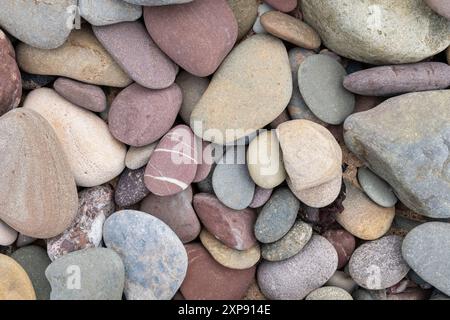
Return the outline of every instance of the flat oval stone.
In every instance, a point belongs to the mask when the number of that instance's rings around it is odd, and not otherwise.
[[[292,94],[292,80],[286,48],[280,40],[268,35],[255,35],[243,41],[230,53],[214,76],[208,88],[194,109],[191,116],[191,126],[196,135],[206,140],[221,144],[229,143],[252,133],[262,128],[279,116],[286,107]],[[270,60],[269,66],[265,63]]]
[[[52,288],[51,295],[51,300],[121,300],[124,287],[125,275],[125,269],[120,256],[111,249],[103,248],[92,248],[70,253],[51,263],[45,272],[46,276],[50,283]]]
[[[311,238],[313,231],[311,225],[307,224],[302,221],[298,220],[288,232],[279,240],[273,243],[267,244],[263,244],[261,250],[262,256],[265,260],[272,261],[280,261],[288,259],[297,254],[301,251]]]
[[[350,183],[345,180],[346,190],[346,199],[343,201],[344,211],[337,216],[337,222],[348,231],[355,236],[364,240],[374,240],[383,236],[390,228],[395,215],[395,211],[394,207],[386,208],[379,206],[369,199],[365,194]]]
[[[33,287],[32,283],[29,278],[25,270],[14,260],[6,255],[0,254],[0,274],[2,275],[0,278],[0,300],[36,300],[36,296]]]
[[[260,248],[258,244],[251,248],[246,250],[238,250],[230,248],[223,244],[207,231],[203,230],[200,234],[200,239],[203,245],[206,249],[217,262],[226,267],[232,269],[237,269],[239,270],[248,269],[254,266],[259,260],[261,255]]]
[[[4,33],[0,29],[0,116],[19,105],[22,94],[22,86],[21,75],[15,59],[15,54],[10,42]]]
[[[193,205],[198,216],[204,227],[220,241],[229,247],[238,250],[247,250],[253,247],[257,242],[253,232],[256,219],[256,214],[254,210],[248,209],[237,211],[229,208],[225,206],[213,195],[205,193],[199,193],[194,196]]]
[[[54,90],[46,88],[40,88],[29,93],[24,103],[24,108],[38,112],[42,116],[50,123],[62,145],[62,147],[68,158],[76,182],[78,186],[89,187],[100,185],[113,179],[119,175],[123,170],[125,166],[124,161],[126,153],[126,149],[124,145],[118,141],[111,135],[105,122],[95,114],[87,110],[80,108],[69,102],[57,94]]]
[[[114,199],[114,191],[111,186],[107,185],[99,186],[85,189],[79,193],[79,202],[78,213],[70,226],[60,234],[47,240],[47,251],[48,255],[52,261],[57,259],[71,252],[89,248],[100,247],[102,239],[102,230],[105,219],[114,212],[115,208]]]
[[[411,92],[445,89],[450,86],[450,66],[444,63],[438,62],[424,62],[414,64],[386,66],[371,68],[353,73],[345,77],[343,84],[346,89],[356,94],[368,96],[388,96]]]
[[[0,246],[9,246],[15,242],[18,236],[18,232],[13,229],[5,223],[0,220]]]
[[[26,44],[22,43],[17,46],[17,60],[21,69],[32,74],[61,76],[92,84],[117,87],[125,87],[129,85],[131,81],[126,74],[103,47],[95,37],[90,28],[86,27],[80,30],[74,30],[64,44],[56,49],[46,50],[35,48]]]
[[[216,262],[204,247],[199,243],[185,245],[189,259],[188,270],[184,281],[181,287],[181,292],[187,300],[233,300],[242,299],[255,276],[255,267],[243,270],[238,270],[227,268]]]
[[[324,232],[323,235],[334,247],[338,255],[338,270],[346,266],[352,255],[355,249],[356,243],[354,236],[345,230],[339,229],[331,229]]]
[[[135,82],[144,87],[152,89],[163,89],[168,87],[173,84],[178,71],[178,67],[159,49],[147,32],[144,26],[139,22],[125,22],[121,23],[99,27],[93,27],[94,34],[115,60],[122,68]]]
[[[314,235],[305,247],[296,255],[286,260],[275,262],[264,261],[260,264],[257,274],[258,283],[263,293],[267,298],[277,300],[300,300],[304,298],[312,291],[322,286],[329,280],[336,270],[338,261],[337,254],[333,246],[324,238],[318,235]]]
[[[294,10],[297,6],[297,0],[264,0],[264,2],[268,4],[277,10],[284,12],[289,12]]]
[[[141,168],[147,164],[149,160],[151,155],[156,147],[158,143],[158,141],[151,144],[145,146],[139,147],[130,147],[127,152],[125,160],[125,164],[128,169],[135,170]]]
[[[251,208],[259,208],[263,206],[270,198],[273,192],[273,189],[265,189],[258,186],[256,186],[254,196],[252,201],[249,206]]]
[[[370,290],[379,290],[391,287],[399,282],[406,276],[410,269],[402,256],[402,244],[403,238],[396,236],[387,236],[374,241],[364,243],[355,250],[349,262],[349,272],[352,278],[361,286]]]
[[[261,16],[260,20],[262,25],[267,32],[281,39],[303,48],[308,49],[316,49],[320,47],[321,41],[319,36],[310,26],[298,19],[287,14],[277,11],[269,11]]]
[[[355,99],[354,95],[343,87],[343,83],[344,79],[347,74],[344,68],[335,60],[326,55],[320,54],[307,57],[300,67],[298,73],[299,86],[301,94],[311,111],[321,120],[327,123],[337,125],[341,124],[353,112],[355,105]]]
[[[359,183],[368,197],[374,201],[374,202],[383,207],[394,207],[398,200],[392,189],[389,184],[375,174],[369,169],[364,167],[358,169],[358,179]]]
[[[417,62],[443,51],[450,44],[449,31],[449,23],[446,19],[435,14],[424,1],[420,0],[393,1],[389,0],[366,0],[360,1],[346,0],[336,3],[325,0],[307,0],[300,2],[305,21],[319,33],[326,47],[342,56],[371,64],[396,64]]]
[[[80,15],[92,25],[97,26],[109,25],[127,21],[134,21],[138,19],[142,16],[142,8],[137,5],[130,4],[120,0],[104,0],[100,1],[94,0],[79,0],[78,3]]]
[[[208,87],[209,83],[209,79],[195,76],[185,71],[181,71],[176,78],[176,82],[182,91],[183,99],[180,111],[180,115],[183,120],[186,124],[189,124],[192,111]]]
[[[147,196],[150,192],[145,185],[144,178],[145,168],[141,168],[136,170],[125,169],[120,178],[117,184],[115,192],[115,202],[118,206],[123,207],[127,207],[138,203]]]
[[[36,238],[47,238],[55,236],[68,228],[77,213],[77,192],[75,183],[70,169],[69,162],[57,137],[48,122],[37,113],[31,110],[21,108],[13,110],[4,115],[0,119],[0,156],[2,167],[0,174],[0,219],[17,231]]]
[[[147,89],[137,84],[133,84],[121,92],[114,100],[111,106],[108,116],[109,128],[114,137],[120,141],[129,145],[138,147],[150,144],[161,138],[164,134],[168,132],[174,123],[181,105],[182,99],[182,94],[178,86],[175,84],[166,89],[158,90]]]
[[[283,164],[279,142],[275,132],[265,130],[256,137],[250,144],[247,151],[247,164],[249,173],[253,181],[259,186],[266,189],[274,188],[281,184],[286,179],[286,172]]]
[[[402,253],[403,257],[410,267],[424,280],[447,295],[450,295],[450,262],[448,248],[450,241],[450,224],[442,222],[429,222],[420,225],[408,233],[403,242],[402,247]]]
[[[100,87],[93,85],[86,84],[73,80],[65,78],[59,78],[54,82],[53,86],[56,92],[70,102],[76,105],[84,108],[94,112],[102,112],[106,109],[107,105],[106,96],[104,92]]]
[[[279,240],[288,233],[288,232],[294,224],[301,204],[288,188],[280,188],[274,192],[268,202],[264,206],[259,214],[255,224],[255,235],[258,240],[263,243],[272,243]]]
[[[22,0],[18,3],[6,1],[2,3],[2,9],[0,13],[0,25],[17,39],[31,46],[43,49],[53,49],[59,47],[64,43],[71,32],[76,15],[77,0],[46,0],[46,2],[30,0]]]
[[[26,271],[32,283],[36,296],[36,300],[49,300],[50,298],[51,287],[45,275],[45,271],[51,262],[45,250],[38,246],[32,245],[17,249],[11,256],[16,262],[20,264],[22,268]]]
[[[194,135],[188,126],[184,125],[178,125],[166,134],[157,145],[151,156],[145,171],[145,186],[153,193],[160,196],[167,196],[172,195],[187,189],[195,177],[198,163],[197,154],[195,148],[195,140]]]
[[[240,40],[249,32],[253,25],[256,20],[258,14],[257,9],[258,11],[258,2],[253,0],[227,0],[228,3],[233,12],[233,13],[238,25],[238,34],[237,39]]]
[[[188,260],[185,248],[174,232],[162,221],[148,214],[132,210],[123,210],[115,213],[106,220],[103,231],[105,245],[119,254],[125,266],[125,287],[124,292],[127,300],[167,300],[172,298],[176,293],[185,277],[188,264]]]
[[[437,13],[442,16],[450,20],[450,3],[444,0],[425,0],[426,4]]]
[[[201,77],[209,76],[214,73],[223,60],[233,47],[237,38],[238,26],[231,9],[225,0],[210,1],[206,0],[197,0],[184,5],[172,6],[153,6],[144,8],[144,18],[147,29],[156,44],[176,63],[182,68],[192,74]]]
[[[305,299],[306,300],[353,300],[352,296],[346,291],[343,289],[337,287],[327,286],[315,290],[308,295]]]
[[[148,195],[141,203],[140,208],[141,211],[146,212],[158,218],[168,225],[177,235],[183,243],[187,243],[197,238],[201,230],[200,223],[194,210],[192,204],[193,195],[191,187],[186,188],[188,189],[174,195],[161,197],[153,194]]]

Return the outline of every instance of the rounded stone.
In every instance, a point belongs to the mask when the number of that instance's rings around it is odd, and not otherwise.
[[[283,182],[286,177],[286,172],[283,163],[280,146],[278,139],[275,132],[265,130],[257,136],[250,144],[247,150],[247,164],[249,173],[252,179],[259,187],[267,189],[275,188]]]
[[[216,261],[201,244],[195,243],[185,245],[189,260],[187,273],[181,288],[181,292],[187,300],[237,300],[243,298],[255,276],[255,267],[243,270],[230,269],[223,266]]]
[[[258,283],[263,293],[267,298],[277,300],[299,300],[303,299],[314,290],[322,286],[329,280],[336,270],[338,261],[337,254],[333,246],[324,238],[318,235],[314,235],[305,247],[296,255],[286,260],[275,262],[265,261],[259,265],[257,273]]]
[[[115,213],[106,220],[103,231],[105,245],[117,252],[123,261],[125,268],[125,287],[124,292],[127,300],[167,300],[172,298],[179,288],[186,274],[188,260],[186,251],[176,234],[162,221],[148,214],[132,210],[123,210]]]
[[[32,283],[25,270],[14,260],[6,255],[0,254],[0,300],[36,300],[36,295]]]
[[[150,191],[146,188],[144,180],[145,167],[140,169],[132,170],[126,169],[121,175],[116,187],[115,194],[115,202],[118,206],[123,207],[127,207],[138,203],[148,195]]]
[[[94,0],[79,0],[78,3],[80,15],[91,24],[95,26],[100,26],[114,24],[127,21],[134,21],[138,19],[142,16],[142,10],[141,6],[130,4],[120,0],[104,0],[100,1]]]
[[[379,290],[391,287],[399,282],[406,276],[410,269],[402,256],[402,244],[403,238],[396,236],[387,236],[380,239],[362,244],[354,252],[349,263],[349,272],[352,278],[362,287],[371,290]]]
[[[21,108],[12,110],[0,118],[0,149],[2,168],[0,175],[0,219],[18,232],[37,238],[47,238],[52,237],[64,231],[71,223],[77,213],[77,190],[70,168],[68,160],[55,133],[46,120],[37,113],[31,110]]]
[[[254,0],[227,0],[228,3],[233,12],[233,13],[238,25],[238,34],[237,39],[240,40],[249,32],[253,25],[256,20],[258,13],[258,2]]]
[[[5,223],[0,220],[0,246],[8,246],[14,243],[16,240],[18,236],[18,232],[17,231],[13,229]]]
[[[193,181],[195,183],[205,180],[208,176],[212,170],[215,163],[215,159],[214,155],[216,151],[216,146],[212,144],[205,141],[201,141],[197,136],[196,139],[196,146],[201,154],[199,157],[199,163],[197,169],[196,175]]]
[[[307,49],[316,49],[320,47],[321,41],[319,36],[310,26],[298,19],[287,14],[277,11],[269,11],[261,16],[260,20],[262,25],[267,32],[281,39],[298,46]]]
[[[194,0],[123,0],[129,3],[138,5],[147,6],[156,6],[173,5],[187,3],[192,1]]]
[[[102,112],[107,108],[106,96],[104,92],[100,87],[83,83],[69,79],[65,78],[58,78],[53,84],[55,91],[67,100],[72,103],[79,106],[94,112]]]
[[[130,147],[127,152],[125,160],[126,167],[132,170],[135,170],[147,165],[149,161],[151,155],[159,142],[155,142],[146,146],[138,147]]]
[[[19,105],[22,94],[22,83],[20,71],[15,60],[15,54],[10,42],[1,29],[0,30],[0,116]]]
[[[337,270],[331,278],[327,281],[326,286],[331,286],[338,287],[343,289],[349,293],[351,293],[360,286],[352,279],[350,275],[343,271],[341,271]]]
[[[230,248],[223,244],[212,235],[212,234],[205,230],[200,233],[200,239],[203,245],[206,249],[217,262],[226,267],[232,269],[240,269],[238,270],[248,269],[254,266],[259,261],[261,254],[259,245],[257,244],[251,248],[246,250],[238,250]]]
[[[264,2],[268,4],[274,8],[275,9],[284,12],[289,12],[294,10],[297,6],[297,0],[264,0]]]
[[[210,194],[203,193],[199,193],[194,196],[193,205],[198,216],[204,227],[220,241],[228,247],[238,250],[247,250],[258,244],[253,232],[256,219],[256,214],[254,210],[248,209],[237,211],[224,206],[216,197]]]
[[[353,300],[352,296],[346,291],[343,289],[336,287],[331,286],[327,286],[315,290],[308,295],[305,299],[306,300]]]
[[[73,175],[78,186],[87,187],[97,186],[107,182],[118,176],[123,170],[125,166],[124,161],[126,153],[126,149],[124,145],[118,141],[111,135],[105,122],[95,114],[87,110],[80,108],[69,102],[57,94],[54,90],[46,88],[40,88],[29,93],[24,103],[24,109],[36,111],[48,121],[55,132],[68,158]]]
[[[279,240],[273,243],[267,244],[263,244],[261,250],[262,257],[266,260],[271,261],[280,261],[288,259],[297,254],[302,250],[311,238],[313,233],[312,226],[302,221],[298,220],[288,232],[288,233]]]
[[[32,283],[36,296],[36,300],[49,300],[50,298],[51,287],[45,275],[45,271],[48,266],[51,262],[45,250],[38,246],[32,245],[17,249],[11,256],[15,261],[21,265],[28,275]]]
[[[263,206],[270,198],[273,192],[273,189],[265,189],[258,186],[256,186],[254,196],[252,201],[249,206],[249,208],[259,208]]]
[[[17,238],[16,245],[19,248],[27,246],[31,244],[37,240],[36,238],[31,237],[21,234],[19,234]]]
[[[367,196],[371,199],[377,204],[383,207],[394,207],[398,200],[390,185],[367,168],[363,167],[358,169],[358,181]]]
[[[450,3],[444,0],[425,0],[426,4],[437,13],[442,16],[450,20]]]
[[[339,229],[331,229],[324,232],[323,235],[334,247],[338,255],[338,270],[346,266],[352,255],[354,251],[356,246],[356,242],[354,236],[345,230]]]
[[[208,87],[209,83],[209,79],[195,76],[185,71],[181,71],[176,78],[176,82],[180,88],[182,92],[183,99],[182,100],[181,108],[179,113],[181,117],[186,124],[190,124],[190,120],[191,114],[194,108]]]
[[[294,224],[301,204],[288,188],[280,188],[274,192],[268,202],[264,206],[259,214],[255,224],[255,235],[258,240],[263,243],[272,243],[279,240],[288,233],[288,232]]]
[[[303,63],[299,66],[298,75],[299,87],[301,94],[311,111],[321,120],[329,124],[338,125],[342,123],[353,112],[355,105],[355,99],[354,95],[345,89],[343,85],[344,78],[347,74],[344,68],[335,60],[326,55],[320,54],[307,57]]]

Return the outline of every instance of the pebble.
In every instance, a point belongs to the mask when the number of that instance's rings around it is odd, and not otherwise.
[[[356,282],[362,287],[371,290],[379,290],[388,288],[400,282],[406,276],[410,269],[402,256],[402,246],[403,238],[392,235],[373,241],[364,243],[355,250],[349,262],[349,272],[352,278]]]
[[[281,41],[269,35],[255,35],[243,41],[230,53],[214,76],[208,88],[194,109],[191,116],[191,126],[196,135],[206,140],[221,144],[229,143],[252,133],[262,128],[279,116],[286,107],[292,94],[292,81],[286,49]],[[272,61],[268,65],[266,61]]]
[[[288,232],[288,233],[279,240],[273,243],[267,244],[263,244],[261,250],[262,257],[266,260],[271,261],[280,261],[288,259],[299,253],[311,239],[313,231],[311,225],[308,224],[300,220],[298,220]]]
[[[45,272],[45,274],[52,287],[51,296],[51,300],[121,300],[124,287],[125,275],[125,269],[120,256],[111,249],[103,248],[92,248],[70,253],[51,263]]]
[[[323,235],[334,247],[338,255],[338,269],[345,267],[350,259],[354,251],[356,246],[356,242],[354,236],[345,230],[339,229],[331,229],[324,232]]]
[[[223,244],[207,231],[203,230],[200,234],[200,239],[203,245],[206,249],[217,262],[226,267],[232,269],[237,269],[239,270],[248,269],[252,267],[259,262],[261,254],[260,248],[258,244],[251,248],[243,251],[238,250],[230,248]]]
[[[160,196],[167,196],[175,194],[187,189],[192,182],[196,174],[198,162],[197,155],[195,148],[195,138],[190,128],[185,125],[178,125],[171,130],[161,139],[151,156],[145,171],[145,186],[153,193]]]
[[[450,224],[442,222],[429,222],[420,225],[408,233],[403,242],[402,249],[402,253],[405,260],[412,269],[424,280],[445,294],[450,296],[450,262],[449,253],[447,249],[450,243]]]
[[[141,86],[151,89],[162,89],[167,88],[173,84],[178,71],[178,67],[159,49],[147,32],[144,26],[139,22],[124,22],[122,23],[99,27],[93,27],[93,32],[99,41],[128,75],[132,79]]]
[[[33,47],[44,49],[53,49],[62,45],[68,37],[71,31],[76,15],[76,10],[69,10],[77,5],[77,0],[47,0],[43,2],[32,0],[22,0],[18,3],[8,1],[2,3],[2,7],[0,13],[0,25],[17,39]]]
[[[256,185],[253,199],[249,206],[249,208],[259,208],[263,206],[270,198],[273,192],[273,189],[265,189],[258,186],[257,187]]]
[[[287,14],[277,11],[269,11],[261,16],[260,21],[265,30],[269,33],[283,40],[303,48],[310,49],[317,49],[321,46],[321,41],[319,36],[310,26],[298,19]]]
[[[200,142],[200,138],[196,137],[196,146],[201,154],[199,157],[199,162],[196,174],[193,181],[195,183],[202,181],[207,178],[211,171],[215,162],[215,158],[214,155],[216,151],[216,147],[212,144],[205,141]],[[199,146],[201,142],[201,147]]]
[[[0,30],[0,116],[19,105],[22,94],[22,87],[20,71],[15,60],[15,53],[10,42],[1,29]]]
[[[257,273],[258,283],[262,292],[267,298],[275,300],[301,300],[314,290],[324,285],[332,276],[336,270],[338,260],[336,251],[330,243],[324,238],[318,235],[314,235],[305,247],[296,255],[286,260],[275,262],[264,261],[259,266]]]
[[[67,159],[55,134],[47,121],[34,111],[21,108],[10,111],[0,118],[0,142],[2,158],[2,167],[0,183],[0,219],[17,231],[29,236],[40,238],[49,238],[62,232],[69,226],[76,214],[77,208],[77,196],[75,183]]]
[[[305,21],[318,32],[327,48],[345,57],[372,64],[396,64],[417,62],[434,55],[442,51],[449,46],[450,42],[448,35],[449,22],[444,18],[437,15],[421,0],[392,1],[388,0],[362,1],[345,0],[334,3],[327,0],[305,0],[300,3]]]
[[[257,9],[257,18],[252,28],[253,32],[257,34],[263,34],[267,33],[261,23],[261,16],[267,12],[274,10],[272,7],[265,3],[260,3],[260,4]]]
[[[36,111],[48,121],[55,132],[68,158],[73,175],[78,186],[87,187],[97,186],[107,182],[118,176],[123,170],[125,166],[124,161],[126,153],[126,149],[124,145],[113,138],[103,120],[93,113],[87,110],[78,107],[58,95],[54,90],[47,88],[40,88],[29,93],[24,103],[24,109]]]
[[[45,271],[51,262],[45,250],[39,246],[31,245],[19,249],[13,252],[11,256],[26,272],[30,279],[34,288],[37,300],[49,300],[50,298],[51,287],[45,275]]]
[[[16,240],[18,236],[18,232],[13,229],[5,223],[0,220],[0,246],[8,246],[13,244]]]
[[[127,152],[125,159],[125,164],[128,169],[135,170],[141,168],[147,164],[149,160],[151,155],[156,147],[158,143],[158,141],[151,144],[145,146],[139,147],[130,147]]]
[[[391,187],[386,182],[371,171],[367,168],[363,167],[358,169],[358,181],[364,191],[369,198],[379,205],[383,207],[394,207],[398,200]]]
[[[279,142],[277,137],[274,131],[263,130],[250,144],[247,151],[247,164],[249,173],[252,179],[259,187],[267,189],[275,188],[286,180],[286,172],[283,164]]]
[[[275,191],[269,200],[264,206],[259,214],[255,224],[255,235],[258,240],[263,243],[272,243],[279,240],[288,233],[288,232],[294,224],[301,204],[288,188],[280,188]]]
[[[325,286],[331,286],[338,287],[343,289],[349,293],[352,293],[355,289],[359,288],[357,284],[346,272],[337,270],[334,274],[328,281]]]
[[[326,286],[315,290],[308,295],[305,299],[306,300],[353,300],[352,296],[346,291],[344,289],[337,287],[330,286]]]
[[[101,26],[119,23],[129,21],[134,21],[138,19],[142,16],[142,8],[139,6],[130,4],[120,0],[104,0],[100,1],[96,0],[79,0],[78,3],[80,15],[93,26]]]
[[[40,88],[48,85],[54,82],[54,81],[58,78],[54,76],[42,75],[38,75],[30,74],[26,72],[22,71],[21,73],[22,81],[22,88],[25,90],[32,90]]]
[[[192,1],[194,0],[122,0],[129,3],[138,5],[147,6],[160,6],[167,5],[180,4],[187,3]]]
[[[345,89],[342,84],[347,73],[343,67],[335,60],[324,54],[308,56],[300,66],[298,72],[299,87],[301,94],[310,110],[321,120],[329,124],[338,125],[342,123],[353,112],[355,105],[355,99],[354,95]]]
[[[356,72],[345,77],[343,84],[346,89],[356,94],[368,96],[389,96],[411,92],[425,91],[441,89],[447,89],[450,85],[450,66],[444,63],[438,62],[422,62],[422,63],[402,65],[386,66],[371,68]]]
[[[268,4],[274,8],[275,9],[284,12],[289,12],[294,10],[297,6],[297,0],[264,0],[264,2]]]
[[[182,68],[192,74],[201,77],[205,77],[213,74],[233,47],[236,41],[238,33],[238,26],[233,13],[226,0],[211,1],[207,0],[197,0],[181,6],[160,6],[144,7],[144,19],[148,32],[158,46],[176,63]]]
[[[188,260],[186,251],[176,234],[162,221],[148,214],[132,210],[125,210],[114,213],[106,220],[103,231],[103,236],[106,246],[119,254],[125,266],[125,287],[124,292],[127,300],[167,300],[172,298],[179,288],[186,274]]]
[[[238,25],[238,33],[237,40],[242,39],[250,30],[255,22],[258,15],[258,2],[254,0],[227,0],[228,4],[232,10]]]
[[[212,183],[212,179],[214,171],[216,165],[214,164],[213,164],[210,172],[207,177],[203,180],[197,183],[196,182],[197,189],[198,187],[199,192],[205,193],[214,194],[214,191]]]
[[[365,240],[375,240],[387,233],[391,226],[395,215],[395,211],[394,207],[386,208],[379,206],[372,201],[360,190],[350,183],[346,181],[346,199],[343,201],[344,211],[337,216],[337,222],[350,233],[359,238]]]
[[[345,143],[350,150],[367,164],[373,172],[390,184],[399,200],[412,210],[426,216],[436,218],[450,218],[450,183],[448,176],[449,164],[446,160],[448,156],[450,113],[447,102],[450,98],[450,90],[442,90],[406,94],[389,99],[370,111],[355,114],[349,117],[344,125],[345,133]],[[414,154],[414,157],[404,156]]]
[[[425,0],[425,3],[433,10],[440,15],[450,20],[450,3],[444,0]]]
[[[32,74],[61,76],[92,84],[117,87],[125,87],[129,85],[131,81],[126,74],[112,58],[95,37],[90,28],[86,27],[80,30],[74,30],[64,44],[56,49],[50,50],[46,50],[38,49],[24,43],[20,43],[17,47],[17,59],[19,66],[22,70]]]
[[[189,125],[190,121],[191,114],[195,106],[198,102],[208,87],[209,85],[209,79],[204,77],[198,77],[191,74],[185,71],[181,71],[176,78],[176,82],[180,88],[182,92],[183,97],[180,111],[179,113],[184,122]]]
[[[52,238],[47,240],[47,252],[49,257],[53,261],[71,252],[89,248],[100,247],[102,239],[102,229],[106,218],[115,211],[114,196],[114,191],[110,185],[103,185],[85,189],[78,194],[79,201],[78,213],[70,226],[60,234]]]
[[[337,142],[331,133],[327,129],[320,125],[307,120],[293,120],[279,125],[277,132],[282,151],[284,164],[288,177],[287,181],[294,194],[303,202],[311,207],[319,208],[324,207],[330,204],[336,199],[339,194],[341,189],[342,171],[341,167],[342,159],[342,152]]]
[[[214,195],[203,193],[199,193],[194,196],[193,202],[194,208],[200,220],[206,229],[225,245],[236,250],[247,250],[258,244],[253,232],[256,219],[256,215],[255,211],[251,209],[238,210],[233,210],[223,205]]]
[[[223,266],[216,261],[201,244],[195,243],[185,245],[189,260],[186,277],[181,287],[181,292],[187,300],[235,300],[242,299],[246,293],[251,283],[255,276],[255,267],[243,270],[230,269]]]
[[[134,170],[126,169],[121,175],[116,187],[115,194],[115,203],[120,207],[127,207],[138,203],[147,196],[150,192],[146,187],[144,181],[145,168],[142,168]]]
[[[21,234],[19,234],[17,238],[16,245],[19,248],[24,247],[30,244],[31,244],[37,240],[36,238],[31,237]]]
[[[167,224],[177,235],[184,244],[192,241],[197,238],[201,230],[200,223],[192,206],[193,194],[192,188],[188,187],[187,189],[177,194],[163,197],[152,194],[148,195],[141,203],[140,208],[141,211],[149,213]]]
[[[36,296],[31,281],[26,272],[18,263],[11,258],[6,255],[0,254],[0,300],[36,300]]]
[[[84,108],[91,111],[96,112],[102,112],[106,110],[107,105],[106,96],[104,92],[100,87],[93,85],[86,84],[73,80],[65,78],[59,78],[54,82],[53,86],[56,92],[64,98],[70,102],[76,105]]]

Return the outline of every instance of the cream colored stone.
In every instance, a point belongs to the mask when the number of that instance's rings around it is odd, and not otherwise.
[[[18,235],[17,231],[16,231],[6,224],[0,220],[0,246],[8,246],[14,243],[17,239]]]
[[[0,254],[0,300],[36,300],[36,295],[32,283],[25,270],[16,262],[11,258],[5,255]]]
[[[148,163],[150,157],[156,147],[158,143],[159,142],[156,142],[149,145],[141,147],[134,147],[132,146],[128,149],[125,160],[126,167],[132,170],[138,169],[144,166]]]

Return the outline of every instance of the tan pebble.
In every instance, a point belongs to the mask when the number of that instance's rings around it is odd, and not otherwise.
[[[141,147],[130,147],[126,155],[125,161],[126,167],[132,170],[135,170],[147,165],[151,155],[156,147],[158,143],[159,142],[156,142],[149,145]]]
[[[25,270],[16,262],[11,258],[5,255],[0,254],[0,300],[36,300],[35,292],[32,283]]]

